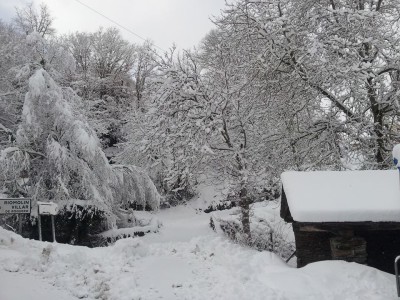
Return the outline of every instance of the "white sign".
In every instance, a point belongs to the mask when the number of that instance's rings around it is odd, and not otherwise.
[[[0,199],[0,214],[30,214],[31,210],[31,199],[17,198],[10,198],[8,199]]]
[[[50,202],[39,202],[38,200],[39,214],[42,215],[57,215],[58,211],[58,207],[56,203]]]

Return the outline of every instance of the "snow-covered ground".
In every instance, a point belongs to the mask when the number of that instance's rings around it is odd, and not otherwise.
[[[77,299],[66,291],[59,288],[53,286],[49,283],[45,282],[39,278],[38,278],[33,275],[10,272],[0,269],[0,280],[1,282],[0,299],[5,300],[44,300],[48,299],[67,300],[72,300]]]
[[[337,261],[331,261],[316,263],[300,269],[287,266],[280,258],[270,252],[260,252],[234,244],[223,236],[209,229],[209,215],[196,211],[191,205],[160,211],[159,218],[164,224],[159,233],[149,234],[142,238],[119,240],[114,246],[95,249],[27,240],[0,228],[0,300],[37,299],[43,300],[56,299],[140,299],[333,299],[380,299],[384,300],[396,299],[395,283],[394,276],[362,265]]]

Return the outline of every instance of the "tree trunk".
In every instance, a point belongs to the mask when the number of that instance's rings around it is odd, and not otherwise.
[[[385,162],[386,151],[385,148],[384,131],[383,133],[384,127],[383,125],[384,121],[383,113],[376,98],[376,92],[373,86],[374,83],[372,78],[367,78],[367,85],[368,97],[371,104],[371,110],[373,117],[374,122],[373,129],[376,140],[375,158],[376,164],[377,162],[378,169],[386,169],[389,167]]]
[[[241,219],[243,232],[248,240],[251,238],[250,225],[250,202],[247,193],[247,189],[244,182],[241,183],[240,198],[239,205],[241,209]]]

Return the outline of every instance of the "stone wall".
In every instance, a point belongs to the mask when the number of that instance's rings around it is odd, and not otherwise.
[[[400,230],[397,223],[393,227],[388,224],[384,224],[384,230],[375,224],[365,223],[365,226],[361,223],[354,226],[354,236],[365,239],[367,256],[366,264],[370,266],[389,273],[394,273],[394,260],[396,256],[400,255]],[[302,267],[310,263],[325,260],[332,260],[331,244],[329,240],[340,235],[341,230],[350,228],[348,223],[327,225],[322,223],[319,227],[318,224],[311,226],[308,224],[293,222],[293,228],[295,236],[296,246],[297,266]],[[349,261],[354,261],[353,256],[343,259]]]
[[[325,260],[331,260],[330,238],[334,236],[334,235],[328,232],[322,231],[316,231],[312,232],[304,231],[300,231],[301,226],[297,223],[293,223],[293,228],[295,236],[296,249],[297,263],[297,267],[302,267],[310,263]]]

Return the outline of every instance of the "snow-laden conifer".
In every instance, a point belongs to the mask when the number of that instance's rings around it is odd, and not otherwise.
[[[1,163],[14,172],[14,178],[19,178],[23,171],[30,180],[25,186],[27,194],[37,201],[50,200],[58,202],[73,200],[87,201],[81,202],[100,209],[108,214],[112,213],[113,197],[110,183],[114,180],[114,174],[101,148],[97,137],[82,115],[77,112],[76,107],[80,99],[69,89],[64,90],[58,86],[46,71],[41,68],[36,70],[29,80],[29,90],[25,97],[22,120],[17,133],[16,147],[4,151],[1,156]]]

